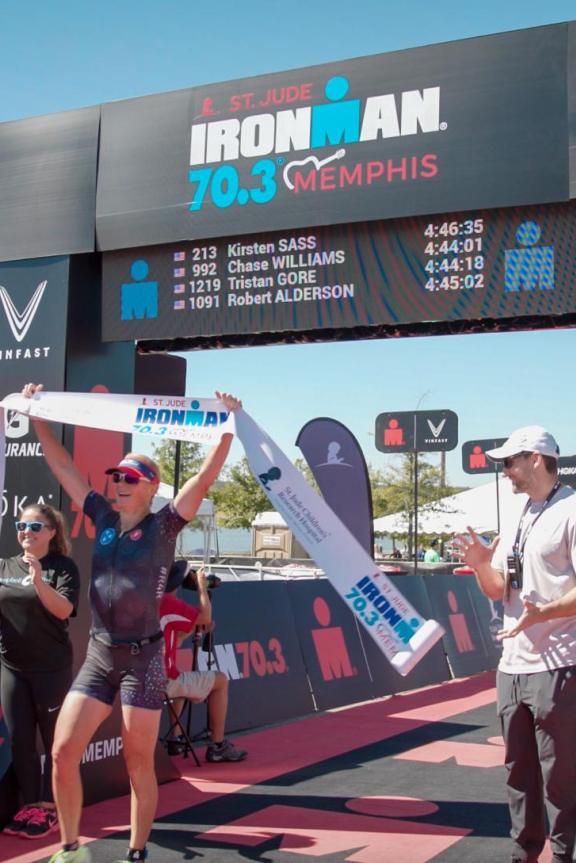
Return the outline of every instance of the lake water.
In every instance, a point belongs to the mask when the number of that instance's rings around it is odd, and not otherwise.
[[[217,550],[221,554],[252,554],[252,531],[248,529],[219,528],[217,532],[218,536]],[[204,550],[204,535],[202,531],[187,528],[180,535],[177,547],[177,555],[202,555]],[[212,534],[211,541],[212,550],[216,550],[216,542]]]
[[[218,528],[218,550],[221,555],[244,554],[250,555],[252,551],[252,533],[250,529]],[[177,548],[177,555],[203,555],[204,549],[204,535],[202,531],[187,528],[180,535]],[[385,554],[391,552],[393,547],[391,540],[386,537],[379,537],[377,541],[377,547]],[[212,549],[216,550],[216,543],[212,535],[211,543]]]

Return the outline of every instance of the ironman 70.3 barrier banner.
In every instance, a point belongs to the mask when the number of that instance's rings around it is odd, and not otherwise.
[[[433,620],[424,620],[384,575],[371,558],[266,433],[242,410],[230,415],[218,400],[172,397],[40,392],[31,400],[15,394],[5,398],[0,407],[49,420],[110,430],[188,440],[204,443],[218,440],[223,433],[236,431],[245,450],[251,469],[271,501],[303,546],[322,568],[332,583],[385,656],[400,674],[406,675],[442,636],[443,628]],[[4,426],[3,422],[0,446],[4,446]]]

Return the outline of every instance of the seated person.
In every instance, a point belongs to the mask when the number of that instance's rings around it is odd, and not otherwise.
[[[228,700],[228,678],[221,671],[179,671],[176,662],[177,649],[197,626],[212,627],[212,610],[204,570],[200,569],[195,575],[198,591],[199,607],[191,606],[170,593],[165,593],[160,606],[160,623],[163,631],[165,648],[164,657],[168,681],[166,693],[174,702],[175,715],[180,715],[185,698],[197,704],[207,699],[211,741],[208,746],[206,756],[207,762],[240,761],[246,757],[247,752],[236,747],[224,734]],[[168,753],[179,754],[181,745],[177,736],[168,741]]]

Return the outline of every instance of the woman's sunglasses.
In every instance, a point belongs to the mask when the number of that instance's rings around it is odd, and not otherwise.
[[[142,481],[147,482],[150,481],[142,477],[138,477],[124,472],[119,471],[115,471],[110,474],[113,483],[117,484],[121,482],[124,482],[129,485],[135,485]]]
[[[44,527],[49,527],[46,524],[38,521],[27,522],[25,521],[16,521],[15,524],[17,531],[22,532],[26,531],[27,529],[35,533],[39,533]]]

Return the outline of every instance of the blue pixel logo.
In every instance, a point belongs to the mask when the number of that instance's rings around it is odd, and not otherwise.
[[[554,288],[554,251],[553,246],[542,246],[536,245],[541,237],[541,229],[536,221],[526,221],[520,224],[516,232],[516,241],[524,248],[507,250],[505,254],[505,292],[531,291],[536,289],[549,290]]]
[[[116,531],[112,528],[105,528],[101,534],[99,540],[100,545],[106,546],[113,542],[116,536]]]
[[[121,284],[121,321],[136,319],[140,320],[145,318],[153,319],[158,317],[158,282],[147,280],[149,269],[147,261],[140,259],[133,262],[130,269],[130,273],[133,281]]]

